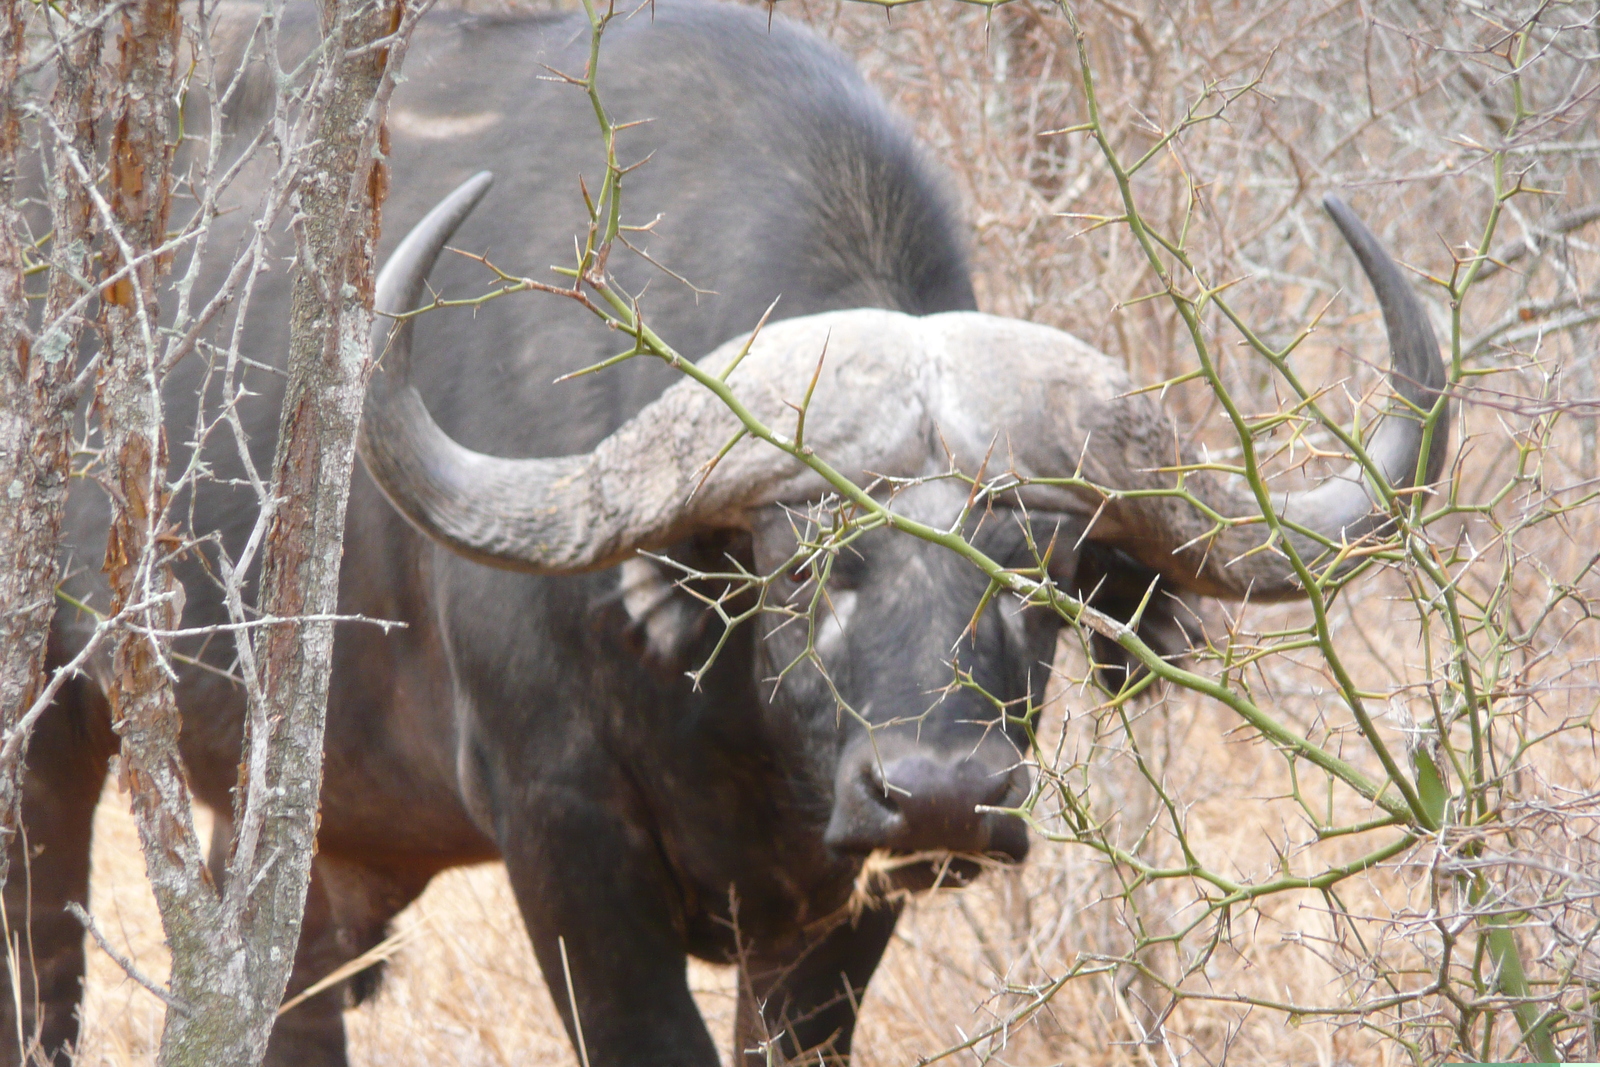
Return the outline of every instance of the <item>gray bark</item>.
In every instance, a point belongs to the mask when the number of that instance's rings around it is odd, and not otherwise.
[[[336,611],[344,523],[358,427],[369,366],[375,248],[388,173],[378,157],[391,70],[400,57],[364,47],[401,27],[400,3],[329,0],[323,6],[323,32],[333,43],[330,54],[341,57],[322,84],[293,207],[298,220],[288,375],[269,495],[273,510],[265,541],[258,608],[262,616],[283,619],[311,616],[325,619]],[[261,628],[252,644],[260,685],[253,686],[239,793],[244,798],[228,870],[223,929],[236,934],[247,956],[245,1000],[275,1008],[283,995],[298,937],[314,851],[333,632],[331,621],[307,621]]]
[[[53,153],[57,161],[47,193],[53,214],[48,293],[39,336],[29,330],[24,280],[24,243],[30,236],[17,204],[26,100],[19,75],[28,5],[8,3],[0,13],[0,197],[0,439],[0,888],[8,875],[8,847],[19,813],[22,769],[31,727],[40,710],[47,639],[59,573],[57,549],[70,470],[70,434],[77,346],[83,320],[66,312],[82,294],[82,279],[87,278],[93,220],[89,200],[70,163],[72,151],[93,160],[95,86],[101,47],[101,32],[92,29],[64,46],[50,114],[70,142]],[[81,1],[64,4],[65,23],[75,25],[87,14]]]
[[[171,90],[178,15],[176,0],[136,0],[123,21],[110,154],[111,208],[121,240],[109,270],[134,261],[139,267],[103,289],[108,350],[96,395],[115,507],[106,563],[118,611],[130,625],[115,639],[111,698],[147,865],[173,956],[169,1005],[159,1061],[163,1066],[260,1063],[291,971],[314,855],[332,633],[331,623],[296,620],[335,612],[345,510],[369,357],[374,251],[387,173],[379,161],[383,115],[398,54],[364,47],[401,29],[401,6],[388,0],[325,0],[322,26],[331,43],[309,91],[293,206],[297,244],[287,389],[270,492],[258,607],[261,615],[286,621],[262,629],[240,648],[250,701],[228,878],[221,894],[210,880],[193,832],[188,791],[176,750],[179,721],[160,632],[178,627],[182,598],[163,557],[180,545],[167,523],[166,454],[160,408],[156,289],[167,263],[145,254],[160,245],[170,196]]]
[[[110,612],[125,623],[112,640],[110,691],[114,728],[121,738],[122,783],[129,789],[148,872],[172,954],[171,997],[181,1007],[169,1009],[159,1060],[164,1064],[231,1062],[207,1057],[235,1009],[216,977],[219,963],[213,937],[218,906],[193,827],[190,794],[177,747],[180,723],[165,645],[156,632],[174,629],[180,621],[182,593],[165,559],[177,542],[167,524],[167,445],[162,422],[157,292],[168,264],[153,253],[164,239],[171,199],[172,89],[181,22],[177,0],[136,0],[120,14],[107,180],[111,225],[101,300],[106,349],[98,377],[95,404],[102,431],[104,468],[113,503],[104,569],[112,591]]]
[[[27,317],[23,250],[26,231],[17,203],[21,133],[19,71],[23,47],[25,8],[13,3],[0,10],[0,172],[0,728],[10,734],[33,699],[42,676],[45,636],[55,578],[53,533],[48,527],[49,506],[41,504],[41,473],[35,451],[39,415],[33,383],[36,365]],[[0,827],[9,843],[16,816],[17,774],[0,774]],[[0,886],[7,872],[7,850],[0,843]]]

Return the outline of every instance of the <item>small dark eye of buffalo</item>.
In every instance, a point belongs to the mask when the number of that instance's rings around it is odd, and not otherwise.
[[[806,560],[791,568],[786,577],[796,585],[803,585],[810,581],[813,576],[813,567],[810,560]]]

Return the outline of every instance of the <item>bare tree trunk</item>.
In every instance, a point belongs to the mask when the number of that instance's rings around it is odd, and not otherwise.
[[[51,114],[74,143],[60,148],[49,196],[53,216],[50,284],[39,337],[30,335],[24,286],[26,228],[16,202],[22,142],[20,69],[27,5],[7,3],[0,15],[0,223],[0,401],[0,888],[8,875],[8,847],[19,813],[22,768],[31,727],[42,708],[43,667],[59,567],[57,550],[70,468],[70,434],[77,346],[83,318],[66,314],[83,292],[83,279],[88,278],[92,224],[91,204],[68,159],[68,146],[93,161],[93,112],[101,33],[92,28],[64,47]],[[86,18],[84,3],[69,3],[67,23],[71,26]]]
[[[117,39],[114,76],[100,73],[101,30],[87,21],[103,12],[89,0],[68,4],[50,117],[42,117],[53,228],[45,313],[31,334],[24,289],[29,233],[16,205],[25,6],[8,2],[0,15],[0,432],[0,727],[0,828],[11,829],[17,816],[28,713],[43,708],[43,660],[58,573],[57,548],[66,490],[78,344],[87,308],[97,296],[104,351],[94,374],[102,475],[113,506],[104,567],[112,593],[105,626],[111,665],[108,695],[148,870],[173,959],[167,1002],[161,1064],[255,1064],[262,1059],[294,960],[314,852],[333,629],[325,618],[335,613],[345,509],[368,365],[375,246],[384,191],[383,117],[404,42],[422,4],[403,22],[401,0],[324,0],[326,49],[308,93],[285,175],[299,175],[294,200],[297,243],[288,384],[267,510],[258,614],[278,621],[239,641],[251,702],[227,888],[213,885],[193,827],[167,637],[182,621],[183,593],[168,565],[187,544],[169,511],[170,487],[161,389],[168,345],[159,332],[159,296],[173,255],[166,243],[176,137],[175,82],[181,27],[179,0],[132,0],[108,15]],[[96,120],[112,130],[104,164],[96,156]]]
[[[306,105],[311,116],[294,202],[297,246],[287,386],[271,490],[257,615],[272,622],[239,646],[250,706],[227,883],[220,897],[210,880],[193,833],[187,788],[177,753],[178,716],[159,632],[177,628],[182,598],[162,555],[180,544],[165,528],[165,442],[161,436],[155,286],[164,262],[156,256],[105,288],[108,357],[99,382],[107,465],[117,500],[106,560],[115,595],[112,607],[136,627],[119,635],[113,656],[113,705],[148,868],[174,959],[160,1061],[164,1065],[254,1064],[263,1056],[294,961],[314,853],[332,639],[331,622],[303,620],[335,613],[346,501],[369,360],[374,250],[387,174],[377,157],[397,53],[373,45],[401,28],[401,7],[386,0],[326,0],[322,26],[330,44]],[[177,0],[139,0],[124,24],[111,161],[112,207],[123,242],[119,266],[159,246],[169,194],[168,114]]]
[[[112,218],[102,316],[106,347],[95,399],[103,434],[104,464],[112,498],[112,518],[104,567],[112,590],[111,613],[127,623],[114,637],[110,691],[114,728],[122,740],[122,777],[129,790],[149,875],[172,953],[171,1004],[160,1050],[162,1063],[231,1062],[204,1056],[222,1022],[236,1010],[219,978],[214,934],[219,902],[205,867],[193,827],[190,794],[178,751],[179,718],[162,631],[174,630],[181,617],[182,590],[172,575],[167,555],[178,542],[167,528],[167,451],[160,393],[157,290],[169,258],[154,253],[164,238],[171,198],[172,88],[180,25],[178,0],[136,0],[121,12],[109,163],[109,203]]]
[[[17,202],[21,131],[19,79],[26,18],[23,4],[7,4],[0,12],[0,179],[0,728],[10,734],[39,689],[55,578],[55,533],[49,523],[51,489],[48,458],[35,455],[41,418],[36,380],[41,362],[33,359],[33,341],[27,320],[24,247],[27,231]],[[18,776],[14,773],[0,775],[0,830],[8,840],[14,828]],[[7,871],[6,849],[0,843],[0,886]]]
[[[401,28],[401,3],[325,0],[322,28],[339,60],[321,95],[294,207],[297,221],[288,377],[269,495],[274,510],[265,541],[258,611],[268,619],[326,618],[336,612],[346,506],[370,357],[375,248],[388,172],[375,151],[382,146],[384,110],[393,82],[386,74],[400,57],[369,46]],[[251,995],[276,1004],[284,992],[299,934],[315,843],[333,634],[330,621],[301,621],[259,629],[253,648],[261,683],[252,689],[236,832],[224,905],[226,927],[236,928],[250,956]],[[247,902],[241,890],[255,886]]]

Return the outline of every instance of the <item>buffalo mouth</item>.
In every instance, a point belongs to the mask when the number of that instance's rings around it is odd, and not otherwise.
[[[937,890],[965,888],[975,882],[986,869],[1014,867],[1020,859],[1004,853],[979,854],[934,850],[900,853],[880,848],[864,855],[851,898],[858,904],[870,901],[879,902]]]
[[[948,794],[920,804],[916,794],[881,787],[882,775],[872,771],[844,784],[837,797],[825,836],[826,845],[860,863],[851,899],[857,907],[939,889],[966,887],[987,869],[1016,866],[1026,859],[1030,843],[1024,820],[1000,808],[1013,807],[1028,795],[1028,777],[1021,768],[984,777],[1005,779],[1003,786],[985,786],[989,794],[976,804],[970,794],[952,802]]]

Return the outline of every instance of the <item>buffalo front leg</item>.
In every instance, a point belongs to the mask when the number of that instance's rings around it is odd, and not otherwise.
[[[742,959],[735,1033],[735,1062],[750,1067],[789,1062],[843,1064],[848,1062],[858,1011],[868,983],[887,946],[899,916],[899,905],[884,903],[842,920],[825,934],[809,942],[801,952],[767,956],[753,950]]]
[[[514,890],[552,999],[560,1010],[575,1047],[582,1047],[590,1067],[718,1067],[718,1054],[688,987],[681,909],[673,879],[663,865],[657,845],[640,824],[612,806],[621,791],[598,781],[581,789],[533,788],[502,848]]]
[[[115,740],[109,728],[109,710],[97,687],[85,677],[70,680],[38,723],[30,745],[24,780],[19,832],[11,843],[9,875],[4,894],[6,930],[10,943],[0,963],[6,969],[0,1011],[0,1064],[43,1062],[68,1067],[79,1027],[77,1011],[85,968],[84,929],[66,906],[88,907],[92,821]],[[18,974],[13,977],[8,970],[14,961]]]

